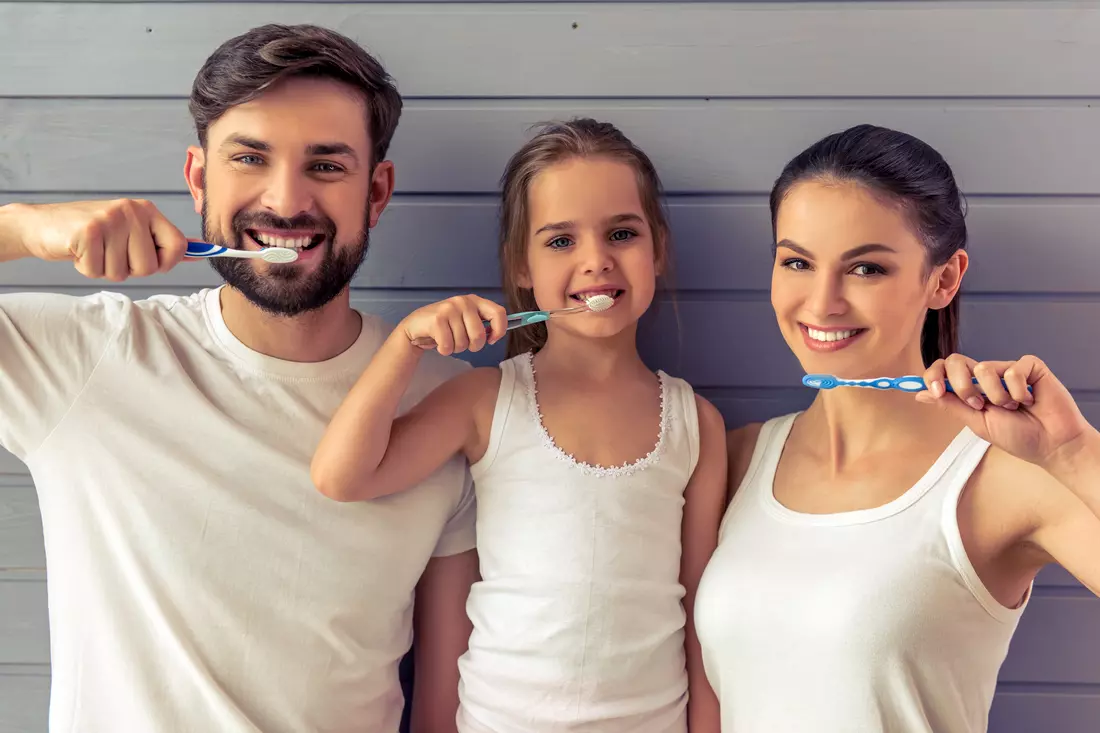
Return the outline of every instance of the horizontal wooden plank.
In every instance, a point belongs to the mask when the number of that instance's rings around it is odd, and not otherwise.
[[[1095,733],[1100,716],[1100,692],[1087,693],[1050,691],[1036,692],[1000,691],[995,696],[990,713],[988,733],[1041,733],[1049,731],[1060,733]]]
[[[868,122],[906,130],[935,146],[948,158],[966,194],[1100,194],[1100,149],[1091,142],[1100,122],[1100,108],[1087,100],[1032,101],[810,100],[616,101],[612,100],[484,101],[409,101],[392,145],[399,193],[495,192],[506,161],[527,138],[531,126],[546,119],[588,115],[614,122],[655,160],[667,192],[767,193],[788,160],[817,139],[854,124]],[[0,99],[0,190],[36,192],[80,192],[185,191],[182,169],[186,146],[195,142],[192,125],[183,99],[19,99]]]
[[[17,667],[11,668],[0,665],[0,733],[47,733],[50,684],[49,668]]]
[[[1030,602],[1021,619],[999,677],[1002,682],[1054,683],[1100,685],[1100,664],[1096,663],[1100,655],[1100,600],[1090,595],[1081,597],[1036,595]]]
[[[1100,78],[1091,71],[1100,65],[1100,6],[1094,3],[1035,0],[1031,2],[962,3],[882,2],[878,3],[576,4],[419,4],[281,3],[264,6],[242,3],[60,5],[52,3],[2,3],[0,11],[0,95],[185,95],[204,58],[226,39],[262,22],[317,23],[346,33],[378,54],[409,96],[524,96],[534,90],[546,96],[1070,96],[1100,94]],[[460,59],[462,63],[440,63],[440,59]]]
[[[0,486],[0,569],[12,569],[45,568],[42,526],[37,495],[32,485]]]
[[[0,585],[0,608],[4,609],[0,617],[0,664],[48,664],[50,660],[49,653],[49,626],[46,586],[45,581],[19,581],[1,580]]]
[[[1100,250],[1087,233],[1100,231],[1100,199],[984,198],[970,199],[968,217],[971,263],[963,291],[973,293],[1099,293]],[[372,234],[370,257],[353,282],[355,287],[374,288],[488,289],[500,287],[496,245],[497,198],[461,198],[411,195],[395,197]],[[676,255],[674,285],[681,291],[710,290],[767,290],[772,269],[770,215],[765,197],[673,196],[667,199]],[[88,285],[88,281],[67,263],[21,260],[0,265],[0,282],[31,288]],[[218,276],[204,263],[192,263],[141,282],[148,287],[202,287],[218,284]],[[201,225],[187,194],[158,194],[148,197],[189,236],[200,237]],[[43,203],[69,199],[68,195],[0,194],[0,205],[13,202]]]

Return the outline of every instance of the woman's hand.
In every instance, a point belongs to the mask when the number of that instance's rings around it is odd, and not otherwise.
[[[918,401],[937,405],[955,415],[980,437],[1016,457],[1046,468],[1065,450],[1095,430],[1085,419],[1068,390],[1041,360],[1034,356],[1024,356],[1015,361],[996,361],[978,362],[959,353],[934,362],[923,375],[928,390],[917,394]],[[955,394],[945,391],[948,383]]]

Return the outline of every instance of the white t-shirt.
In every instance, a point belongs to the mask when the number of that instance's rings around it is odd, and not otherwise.
[[[86,297],[40,294],[0,295],[0,443],[29,465],[40,497],[47,557],[52,669],[50,730],[85,733],[253,733],[390,733],[397,731],[403,704],[396,666],[410,645],[413,590],[429,558],[470,550],[475,545],[475,509],[468,471],[458,457],[419,487],[371,503],[341,503],[327,499],[312,486],[308,464],[328,420],[388,333],[379,320],[364,314],[362,333],[351,348],[325,363],[294,363],[265,356],[247,348],[230,333],[221,316],[219,288],[183,297],[162,296],[136,301],[109,292]],[[468,364],[427,354],[400,409],[406,409]]]

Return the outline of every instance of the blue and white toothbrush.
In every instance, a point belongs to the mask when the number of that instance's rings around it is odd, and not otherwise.
[[[298,252],[292,248],[274,247],[268,247],[257,251],[253,250],[233,249],[204,242],[194,241],[189,241],[185,257],[192,258],[227,257],[261,259],[271,263],[287,263],[295,261],[298,257]]]
[[[838,387],[859,387],[883,390],[895,390],[912,393],[924,391],[928,389],[923,379],[919,376],[909,375],[893,378],[884,377],[868,379],[850,380],[842,379],[832,375],[820,374],[807,374],[802,379],[802,384],[808,387],[819,389],[832,389]],[[954,392],[950,384],[946,382],[945,386],[946,392]],[[978,378],[972,378],[972,384],[979,385]],[[1001,383],[1007,388],[1007,384],[1002,378]],[[1033,391],[1029,384],[1028,391]]]

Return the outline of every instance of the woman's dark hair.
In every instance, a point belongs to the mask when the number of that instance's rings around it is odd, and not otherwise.
[[[770,198],[773,240],[775,236],[778,208],[792,187],[806,180],[857,183],[895,203],[905,211],[926,249],[930,268],[944,264],[959,250],[966,247],[967,237],[963,200],[950,167],[944,158],[928,144],[908,134],[890,129],[864,124],[828,136],[813,144],[789,162],[775,183]],[[959,298],[957,294],[945,308],[927,312],[921,336],[921,351],[925,366],[958,350]]]

